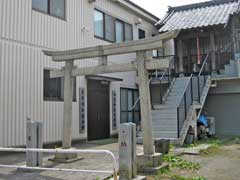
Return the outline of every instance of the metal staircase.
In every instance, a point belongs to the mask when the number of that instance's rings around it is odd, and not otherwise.
[[[192,74],[188,77],[179,77],[173,78],[168,88],[167,93],[161,95],[161,104],[152,104],[152,121],[153,127],[152,127],[154,139],[169,139],[177,144],[181,145],[183,144],[189,128],[191,125],[196,131],[197,125],[197,120],[201,112],[203,107],[211,85],[211,79],[209,75],[204,72],[204,67],[207,62],[208,54],[204,61],[201,69],[199,73],[195,75]],[[163,74],[160,79],[160,87],[163,80],[164,82],[164,76],[167,74]],[[142,133],[140,131],[139,136],[139,142],[141,142]],[[169,79],[169,73],[167,79]]]
[[[190,78],[189,77],[185,77],[181,78],[177,78],[175,79],[168,95],[162,105],[154,105],[152,112],[153,130],[153,134],[154,138],[163,138],[174,139],[178,138],[178,134],[177,127],[178,126],[177,121],[177,115],[178,117],[177,110],[178,106],[180,103],[186,87],[188,83]]]
[[[234,60],[230,60],[229,64],[224,65],[224,69],[222,69],[220,73],[213,73],[212,76],[214,78],[221,78],[234,77],[238,77],[238,73],[237,69],[238,63]]]

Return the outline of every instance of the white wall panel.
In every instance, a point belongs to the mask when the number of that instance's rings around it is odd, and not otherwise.
[[[95,3],[90,3],[86,0],[67,0],[66,21],[32,10],[31,0],[0,0],[0,146],[17,146],[25,144],[25,125],[27,116],[29,116],[34,120],[43,122],[44,142],[55,142],[61,140],[62,136],[63,106],[63,102],[51,102],[43,101],[43,68],[60,68],[65,64],[52,62],[49,58],[43,55],[42,49],[50,49],[54,50],[71,49],[86,47],[103,44],[108,44],[107,42],[94,38],[94,29],[93,12],[95,6],[129,23],[134,24],[134,19],[135,15],[131,12],[117,5],[109,0],[102,0]],[[124,86],[135,87],[135,72],[129,73],[121,73],[109,74],[108,76],[123,78],[125,80],[120,83],[113,83],[110,88],[116,90],[118,97],[120,96],[120,86]],[[78,102],[73,102],[73,139],[79,139],[86,138],[86,134],[79,134],[79,123]],[[136,55],[131,55],[114,57],[110,60],[115,63],[131,61]],[[143,20],[142,27],[150,37],[155,30],[153,25]],[[74,63],[80,67],[88,66],[93,66],[97,65],[97,60],[85,60]],[[77,101],[79,87],[86,87],[86,79],[83,77],[77,77]],[[137,31],[139,27],[134,25],[135,39],[137,38]],[[120,121],[120,113],[117,111],[117,121]],[[119,99],[117,101],[117,107],[120,111]]]

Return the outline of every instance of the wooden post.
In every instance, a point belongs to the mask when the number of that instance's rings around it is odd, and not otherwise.
[[[144,155],[152,155],[155,153],[154,148],[153,142],[152,125],[151,105],[150,98],[150,92],[149,85],[148,80],[149,82],[148,76],[148,72],[145,66],[146,52],[144,51],[138,51],[137,54],[137,62],[138,76],[139,88],[140,98],[141,114],[141,118],[143,130],[143,139],[144,151]]]
[[[211,53],[211,59],[212,69],[210,70],[215,71],[216,71],[216,55],[215,51],[216,51],[215,43],[215,39],[214,32],[211,32],[210,35],[210,47],[212,52]]]
[[[180,73],[184,73],[183,60],[183,43],[182,39],[178,39],[177,44],[177,49],[179,60],[179,71]]]
[[[236,25],[236,16],[233,16],[232,19],[231,25],[232,37],[233,47],[234,53],[237,53],[239,49],[238,47],[237,40]]]
[[[64,81],[64,110],[63,129],[63,149],[67,149],[71,148],[72,134],[72,109],[73,91],[73,81],[72,74],[73,64],[74,64],[72,59],[71,61],[67,61],[65,62]]]

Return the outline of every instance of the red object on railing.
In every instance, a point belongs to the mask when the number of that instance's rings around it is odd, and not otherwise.
[[[200,64],[201,64],[201,55],[200,48],[199,35],[197,35],[197,63]]]

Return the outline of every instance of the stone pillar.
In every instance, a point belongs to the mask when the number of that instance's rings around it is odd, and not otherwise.
[[[35,149],[37,148],[41,149],[43,148],[42,135],[42,123],[36,122],[34,122],[29,119],[28,119],[26,127],[26,135],[27,139],[26,140],[26,147],[29,149],[33,148]],[[26,155],[26,165],[29,167],[38,167],[42,166],[42,153],[36,152],[27,152]]]
[[[132,141],[133,137],[132,128],[130,124],[126,123],[120,125],[119,134],[119,179],[122,180],[130,180],[135,177],[133,177],[133,143]]]
[[[72,75],[73,65],[73,60],[71,60],[65,62],[64,75],[64,99],[63,126],[63,131],[62,148],[65,149],[71,149],[72,137],[72,111],[73,91],[73,79]],[[83,159],[81,158],[83,157],[78,157],[78,154],[66,154],[56,153],[54,159],[49,159],[49,160],[62,163],[68,163]]]
[[[183,60],[183,42],[181,38],[179,38],[177,42],[177,49],[179,60],[179,71],[180,73],[184,73]]]
[[[136,124],[132,123],[128,123],[131,125],[132,129],[132,137],[133,135],[132,140],[132,158],[133,158],[132,162],[133,160],[132,165],[132,170],[133,168],[132,173],[132,175],[134,178],[137,177],[137,155],[136,157],[137,153],[137,148],[136,150],[137,143],[136,141],[137,135],[136,131],[137,127],[136,129]]]
[[[155,153],[154,145],[153,141],[152,122],[151,106],[150,93],[148,74],[148,72],[145,67],[145,63],[146,55],[144,51],[141,51],[137,52],[137,60],[138,78],[139,86],[140,100],[141,114],[141,118],[143,133],[143,139],[144,153],[140,154],[137,155],[137,164],[138,172],[144,173],[155,174],[158,172],[161,167],[162,161],[161,163],[161,159],[162,155],[159,153]]]
[[[63,149],[67,149],[71,148],[72,134],[72,109],[73,91],[73,82],[72,73],[73,65],[73,61],[68,61],[65,63],[64,80],[64,110],[63,129],[63,139],[62,143],[63,145]]]
[[[140,51],[138,52],[137,53],[137,66],[138,72],[139,92],[140,96],[141,116],[141,120],[143,131],[143,136],[144,154],[147,155],[152,155],[155,153],[154,148],[153,140],[152,125],[151,104],[150,99],[150,92],[149,85],[148,72],[145,67],[146,52],[144,51]]]
[[[119,180],[147,180],[147,178],[142,176],[137,176],[137,172],[136,153],[136,125],[133,123],[123,123],[125,124],[121,124],[119,128]],[[113,180],[115,178],[111,179]]]
[[[210,35],[210,47],[212,52],[211,53],[211,59],[212,71],[216,71],[216,51],[215,53],[216,49],[215,44],[215,39],[214,32],[211,32]]]

